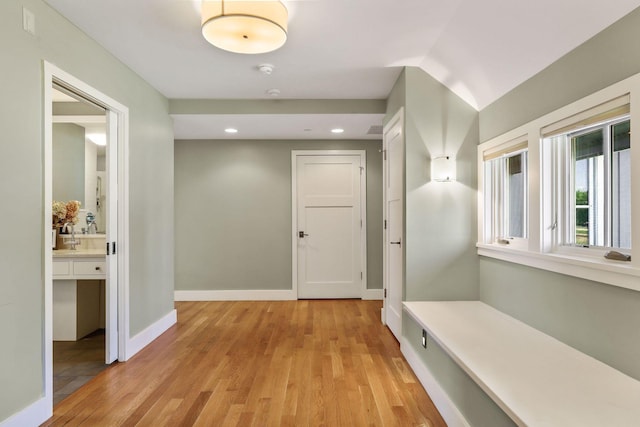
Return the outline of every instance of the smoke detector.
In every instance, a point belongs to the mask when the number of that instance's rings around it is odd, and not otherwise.
[[[268,95],[272,97],[278,97],[280,94],[280,90],[275,88],[273,88],[266,91],[267,95]]]
[[[258,69],[262,74],[267,75],[271,75],[275,67],[271,64],[262,64],[258,66]]]

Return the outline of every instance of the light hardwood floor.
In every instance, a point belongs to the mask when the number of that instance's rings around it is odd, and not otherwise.
[[[54,415],[44,426],[331,426],[445,426],[444,422],[399,351],[399,345],[387,328],[380,324],[381,301],[342,300],[338,301],[318,300],[312,301],[258,302],[177,302],[178,323],[128,362],[114,364],[54,408]]]

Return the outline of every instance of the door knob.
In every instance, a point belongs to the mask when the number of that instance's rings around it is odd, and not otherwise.
[[[303,232],[305,231],[299,231],[299,238],[304,238],[305,236],[309,236],[309,234],[305,233]]]

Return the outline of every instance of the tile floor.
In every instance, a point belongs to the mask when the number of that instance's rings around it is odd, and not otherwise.
[[[105,353],[105,331],[100,329],[78,341],[53,341],[53,402],[54,406],[60,402],[85,384],[108,366],[104,363]]]

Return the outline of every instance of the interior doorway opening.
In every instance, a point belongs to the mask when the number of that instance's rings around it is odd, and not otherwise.
[[[53,311],[53,400],[54,406],[77,390],[108,366],[108,357],[106,345],[106,270],[105,266],[106,238],[106,211],[108,190],[106,173],[107,137],[107,114],[105,109],[58,84],[54,80],[52,96],[52,183]],[[75,271],[88,266],[84,271]]]
[[[54,398],[54,375],[58,377],[56,392],[73,391],[113,361],[127,359],[125,346],[128,336],[128,279],[126,258],[120,253],[127,248],[127,169],[126,158],[128,109],[85,83],[45,62],[44,89],[44,183],[43,187],[44,217],[43,261],[45,287],[44,394],[51,413],[54,405],[68,393],[60,393]],[[76,360],[85,367],[74,367],[74,359],[84,352],[85,360]],[[68,385],[61,383],[60,375],[66,372]],[[54,367],[54,341],[61,344],[56,346]]]

